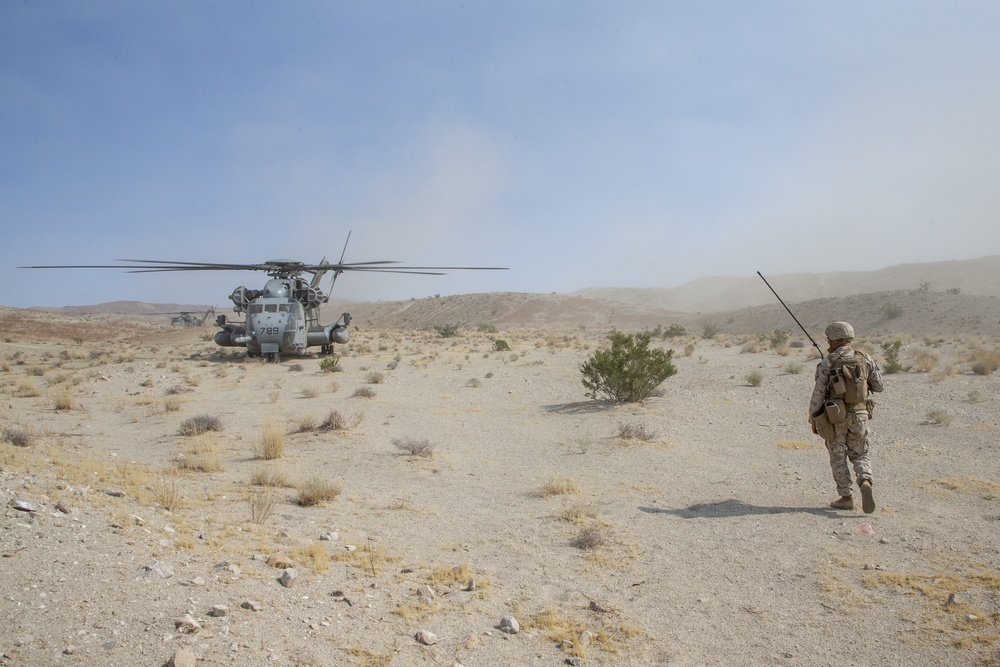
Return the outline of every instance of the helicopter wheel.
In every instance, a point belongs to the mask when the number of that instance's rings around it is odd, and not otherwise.
[[[333,346],[328,344],[329,345],[322,345],[321,348],[321,353],[327,355],[332,354],[333,350]]]

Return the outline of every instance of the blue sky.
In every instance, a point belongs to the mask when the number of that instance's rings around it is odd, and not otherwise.
[[[108,271],[24,271],[19,264],[107,263],[119,258],[253,263],[275,258],[337,259],[350,229],[347,261],[394,259],[410,264],[510,266],[511,270],[432,277],[345,275],[337,282],[336,297],[363,300],[491,291],[568,292],[585,287],[673,287],[704,276],[876,269],[902,263],[964,259],[999,253],[1000,168],[1000,4],[993,2],[617,2],[376,2],[208,2],[204,0],[49,2],[0,2],[0,306],[76,305],[118,300],[224,304],[232,287],[262,283],[257,274],[131,275]]]

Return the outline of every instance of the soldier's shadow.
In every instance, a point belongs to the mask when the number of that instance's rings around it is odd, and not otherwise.
[[[686,519],[697,519],[730,518],[747,516],[798,513],[806,513],[831,519],[838,518],[844,518],[845,514],[828,508],[803,507],[761,506],[749,504],[737,499],[728,500],[712,503],[702,503],[691,505],[685,508],[670,509],[651,507],[639,507],[640,511],[651,514],[667,514]]]

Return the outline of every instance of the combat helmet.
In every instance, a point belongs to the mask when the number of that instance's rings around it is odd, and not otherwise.
[[[853,340],[855,337],[855,333],[851,324],[841,321],[830,324],[826,329],[825,334],[828,340],[842,340],[840,339]]]

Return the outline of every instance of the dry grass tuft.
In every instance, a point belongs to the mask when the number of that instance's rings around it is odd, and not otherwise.
[[[553,476],[547,481],[543,487],[540,496],[546,497],[579,493],[581,489],[575,480],[569,477]]]
[[[34,437],[28,432],[20,429],[12,428],[5,428],[2,434],[1,440],[10,444],[16,447],[21,447],[25,448],[32,445]]]
[[[323,542],[314,540],[307,544],[294,548],[290,555],[293,560],[299,563],[309,564],[315,573],[321,573],[329,569],[331,561],[331,556],[326,546]]]
[[[341,494],[342,490],[338,483],[316,476],[314,476],[301,483],[298,487],[298,503],[302,506],[312,506],[335,499]]]
[[[357,413],[349,417],[347,417],[335,409],[330,411],[327,417],[317,426],[316,430],[323,431],[342,431],[355,427],[360,424],[363,419],[363,413]]]
[[[960,493],[973,493],[982,495],[982,497],[988,500],[996,500],[1000,499],[1000,483],[976,478],[947,478],[949,479],[934,480],[933,483],[942,486],[946,489]]]
[[[284,455],[286,440],[286,436],[284,428],[280,425],[275,423],[267,423],[262,428],[261,440],[256,444],[254,454],[257,459],[268,460],[281,459]]]
[[[251,487],[246,493],[246,500],[249,512],[249,517],[251,522],[257,524],[264,524],[272,514],[276,500],[275,494],[268,488]]]
[[[570,545],[581,550],[592,550],[607,545],[609,541],[606,532],[603,528],[596,526],[589,526],[581,529],[579,533],[571,540]]]
[[[780,448],[785,449],[796,450],[815,449],[821,447],[817,442],[807,441],[793,441],[783,440],[778,443]]]
[[[436,445],[432,443],[427,439],[420,440],[409,437],[393,439],[393,443],[396,448],[412,456],[427,458],[433,458]]]
[[[265,466],[261,466],[252,473],[248,483],[253,486],[276,487],[289,487],[293,485],[288,480],[286,473],[282,470],[278,470]]]
[[[210,431],[196,436],[193,442],[187,446],[178,460],[177,464],[179,469],[197,472],[219,472],[224,471],[225,467],[221,461],[218,441],[216,435]]]
[[[181,423],[179,429],[179,434],[183,436],[196,436],[204,433],[221,431],[223,427],[219,418],[213,415],[203,414],[187,419]]]
[[[636,423],[618,422],[616,437],[622,440],[629,441],[637,441],[648,442],[654,440],[657,436],[656,432],[640,423]]]
[[[352,397],[369,398],[374,398],[376,394],[375,390],[367,386],[362,386],[364,387],[359,387],[352,393]]]

